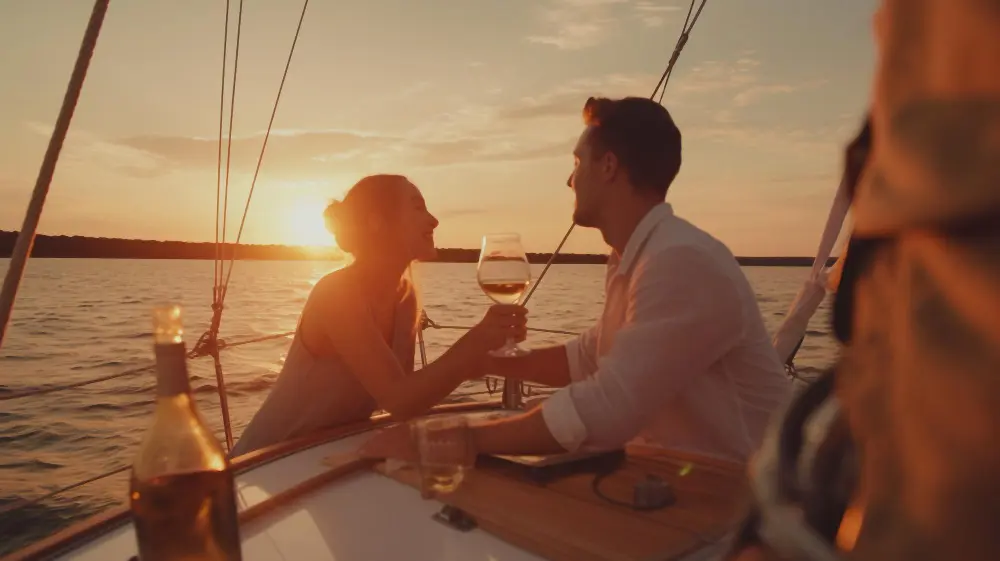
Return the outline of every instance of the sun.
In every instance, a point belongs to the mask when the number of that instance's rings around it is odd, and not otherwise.
[[[324,204],[320,201],[303,199],[296,202],[291,208],[288,220],[290,242],[296,245],[305,246],[336,247],[335,238],[326,228],[323,216]]]

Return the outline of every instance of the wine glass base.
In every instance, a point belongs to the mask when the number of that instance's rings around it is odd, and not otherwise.
[[[497,349],[486,353],[490,356],[496,358],[514,358],[526,356],[532,353],[530,350],[522,348],[518,346]]]

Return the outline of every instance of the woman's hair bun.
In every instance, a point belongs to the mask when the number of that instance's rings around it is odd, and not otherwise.
[[[364,177],[348,190],[342,200],[332,200],[324,211],[324,218],[327,229],[334,235],[341,250],[356,256],[361,245],[366,245],[370,249],[377,246],[379,237],[373,230],[372,221],[390,222],[398,208],[399,187],[410,183],[404,176],[380,174]]]
[[[336,224],[340,217],[339,216],[342,204],[342,202],[337,200],[331,200],[327,207],[325,209],[323,213],[326,228],[330,233],[335,235]]]
[[[348,224],[350,218],[345,211],[343,202],[336,200],[332,200],[328,205],[324,211],[324,219],[327,230],[336,238],[337,244],[342,250],[349,253],[353,253],[355,246],[354,242],[355,240],[354,229]]]

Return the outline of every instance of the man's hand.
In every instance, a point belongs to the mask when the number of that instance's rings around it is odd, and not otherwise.
[[[373,459],[397,459],[410,462],[417,462],[419,458],[419,451],[415,442],[411,435],[411,427],[405,423],[400,423],[377,432],[359,448],[358,453],[359,457]]]

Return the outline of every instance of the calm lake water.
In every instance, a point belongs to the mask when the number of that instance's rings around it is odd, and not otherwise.
[[[85,380],[152,363],[150,310],[156,304],[171,301],[184,305],[189,349],[208,326],[214,272],[210,261],[31,259],[0,356],[0,394]],[[23,399],[0,402],[0,509],[129,463],[149,423],[154,403],[154,376],[148,372],[85,387]],[[293,330],[310,288],[323,275],[341,265],[335,262],[236,262],[220,335],[231,342]],[[42,537],[74,521],[122,503],[127,495],[127,472],[98,481],[12,513],[0,514],[0,555]],[[604,266],[594,265],[554,265],[529,303],[531,327],[579,332],[594,322],[603,304]],[[265,397],[279,371],[290,339],[280,339],[226,350],[222,356],[234,432],[237,437]],[[490,302],[476,284],[474,264],[421,264],[414,271],[428,315],[441,325],[470,326],[482,316]],[[777,328],[808,272],[808,268],[745,268],[771,333]],[[826,301],[814,318],[796,362],[804,376],[811,376],[833,361],[836,349],[828,328],[829,306]],[[192,383],[201,412],[222,440],[222,427],[214,373],[209,358],[191,361]],[[428,358],[435,358],[462,333],[457,330],[427,330]],[[468,383],[453,394],[455,400],[488,399],[483,383]],[[568,335],[530,334],[526,346],[560,343]],[[0,260],[0,273],[7,271],[7,260]]]

